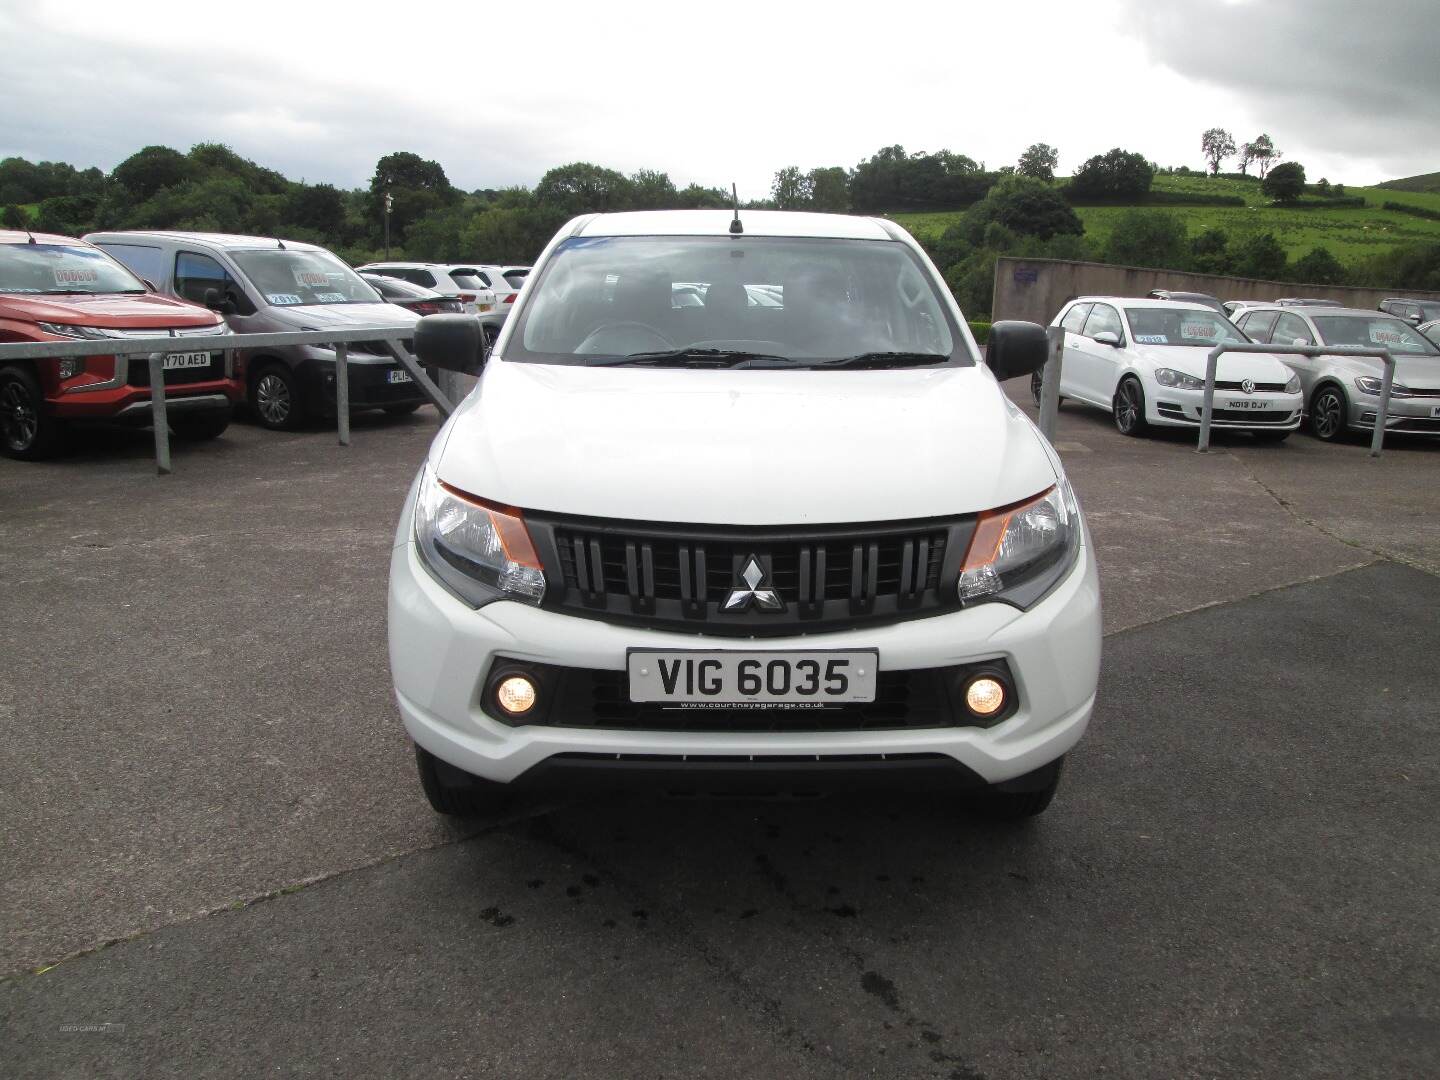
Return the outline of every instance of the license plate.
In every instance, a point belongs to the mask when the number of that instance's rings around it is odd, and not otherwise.
[[[169,370],[188,369],[206,367],[212,362],[209,352],[189,352],[165,354],[162,363],[163,370]]]
[[[690,707],[712,705],[818,704],[872,702],[876,696],[877,650],[821,651],[806,652],[678,651],[634,649],[626,652],[631,702],[656,702]]]
[[[1432,412],[1431,414],[1432,418],[1440,418],[1440,406],[1432,406]]]
[[[478,304],[476,309],[480,312],[487,312],[491,310],[493,305],[487,303],[485,304]]]
[[[1238,410],[1253,410],[1264,411],[1270,406],[1268,402],[1245,399],[1231,400],[1226,403],[1225,407]]]
[[[413,378],[407,370],[397,368],[388,371],[387,376],[388,383],[408,383],[413,382]]]

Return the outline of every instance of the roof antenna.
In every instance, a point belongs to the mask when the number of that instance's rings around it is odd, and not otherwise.
[[[283,242],[283,239],[277,239],[277,245],[280,250],[287,250]]]
[[[732,203],[734,210],[734,216],[732,221],[729,226],[729,232],[733,235],[738,235],[743,233],[743,226],[739,217],[738,194],[735,183],[732,181]]]
[[[33,234],[28,227],[29,225],[23,226],[28,238],[28,244],[36,246],[37,242]]]

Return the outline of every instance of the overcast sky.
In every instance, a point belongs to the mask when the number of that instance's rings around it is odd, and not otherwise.
[[[1222,125],[1240,142],[1267,131],[1287,158],[1302,161],[1310,178],[1361,184],[1440,169],[1440,33],[1435,0],[1221,0],[955,3],[762,4],[452,2],[433,4],[195,4],[0,0],[0,153],[109,169],[143,145],[217,141],[294,179],[363,187],[383,153],[406,149],[440,162],[453,182],[466,189],[533,183],[552,165],[587,159],[628,173],[642,167],[667,171],[678,184],[739,185],[742,198],[762,198],[780,166],[854,165],[882,146],[900,142],[909,151],[951,149],[998,168],[1037,140],[1059,148],[1061,173],[1116,145],[1166,165],[1201,167],[1200,132]]]

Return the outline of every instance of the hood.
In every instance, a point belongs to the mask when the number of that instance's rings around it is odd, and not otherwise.
[[[276,324],[295,329],[337,329],[408,326],[419,320],[419,316],[408,310],[389,303],[361,303],[356,304],[304,305],[271,305],[266,310],[271,320]]]
[[[0,309],[14,319],[115,328],[145,328],[219,326],[223,320],[220,316],[198,305],[154,293],[136,294],[90,294],[48,295],[6,294],[0,297]]]
[[[1238,382],[1248,378],[1257,382],[1284,383],[1290,379],[1292,372],[1277,356],[1266,353],[1222,353],[1217,362],[1217,380]],[[1168,367],[1202,380],[1205,378],[1209,347],[1163,346],[1136,342],[1130,347],[1158,367]]]
[[[998,507],[1036,495],[1057,478],[1038,432],[983,368],[956,368],[880,371],[684,370],[580,367],[491,361],[479,386],[456,412],[436,466],[440,479],[469,493],[528,510],[632,520],[737,525],[800,525],[897,520],[954,515]]]
[[[1440,388],[1440,357],[1420,356],[1396,356],[1395,381],[1407,387],[1427,389]],[[1376,360],[1377,376],[1383,367],[1382,361]]]

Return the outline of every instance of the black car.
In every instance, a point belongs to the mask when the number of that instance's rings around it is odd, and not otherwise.
[[[405,308],[419,315],[446,313],[461,313],[463,309],[461,302],[434,291],[401,279],[376,273],[361,272],[360,276],[377,291],[385,301]]]
[[[1382,300],[1377,309],[1417,325],[1440,319],[1440,301],[1393,297]]]

